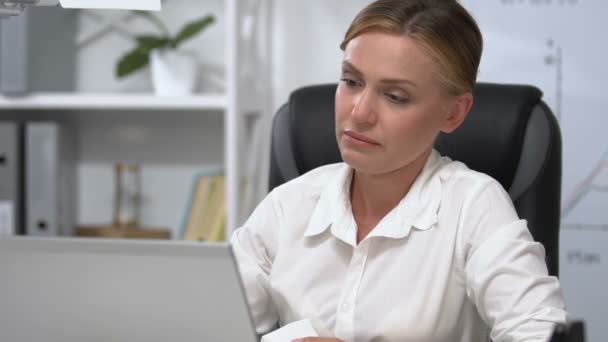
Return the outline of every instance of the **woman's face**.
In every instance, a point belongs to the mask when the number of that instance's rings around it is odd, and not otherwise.
[[[336,136],[343,160],[357,171],[372,174],[381,174],[402,170],[415,161],[424,161],[432,149],[434,139],[440,130],[452,130],[447,124],[453,111],[454,97],[446,95],[439,80],[439,67],[412,38],[403,35],[375,32],[362,34],[351,40],[345,49],[341,78],[336,94],[335,108],[336,114]]]

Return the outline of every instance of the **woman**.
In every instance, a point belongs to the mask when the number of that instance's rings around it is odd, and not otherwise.
[[[290,330],[290,323],[309,318],[320,338],[308,337],[304,341],[488,341],[545,341],[550,335],[554,324],[564,322],[566,314],[558,279],[548,276],[542,246],[532,240],[525,221],[519,220],[508,195],[495,180],[439,155],[432,147],[438,132],[452,132],[463,122],[473,103],[472,93],[482,49],[482,36],[474,20],[455,0],[377,0],[361,11],[352,23],[341,46],[344,51],[341,79],[336,92],[336,136],[344,163],[321,167],[277,188],[265,198],[243,227],[235,232],[232,240],[256,327],[259,333],[271,330],[277,322]],[[283,330],[283,335],[295,340],[307,336]]]

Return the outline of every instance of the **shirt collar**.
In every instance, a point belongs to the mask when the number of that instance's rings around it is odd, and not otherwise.
[[[421,230],[429,230],[437,221],[437,213],[439,208],[441,196],[441,180],[436,172],[442,164],[441,157],[437,151],[433,150],[427,160],[423,169],[412,185],[407,194],[393,210],[386,215],[372,231],[369,236],[381,236],[395,239],[407,237],[412,227]],[[350,201],[350,185],[352,177],[352,170],[348,165],[344,164],[336,175],[321,192],[319,199],[311,217],[304,235],[308,237],[318,235],[330,228],[334,236],[352,245],[356,245],[356,225],[352,213]]]
[[[328,185],[322,190],[318,201],[305,232],[305,236],[314,236],[322,233],[332,226],[334,230],[339,225],[344,231],[348,228],[356,228],[356,226],[349,227],[348,218],[352,216],[350,201],[350,185],[352,178],[352,170],[348,165],[343,163],[342,167],[334,178],[329,180]]]

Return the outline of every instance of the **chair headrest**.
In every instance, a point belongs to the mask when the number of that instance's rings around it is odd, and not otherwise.
[[[321,166],[342,161],[335,134],[335,112],[334,108],[335,100],[336,84],[328,84],[301,88],[293,92],[290,97],[287,110],[289,111],[293,151],[296,161],[296,165],[300,174]]]
[[[532,86],[506,85],[479,83],[474,88],[474,104],[468,116],[460,127],[451,134],[440,134],[436,141],[435,146],[441,154],[464,163],[470,168],[490,175],[502,184],[505,189],[510,189],[518,165],[523,145],[526,127],[534,108],[541,101],[542,93],[539,89]]]

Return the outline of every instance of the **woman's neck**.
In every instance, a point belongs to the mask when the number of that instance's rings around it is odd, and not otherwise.
[[[380,220],[396,207],[409,191],[415,180],[422,170],[430,154],[430,151],[425,153],[411,163],[397,170],[387,173],[378,175],[368,174],[354,170],[351,185],[350,196],[353,215],[358,226],[358,241],[367,235],[377,224]]]

